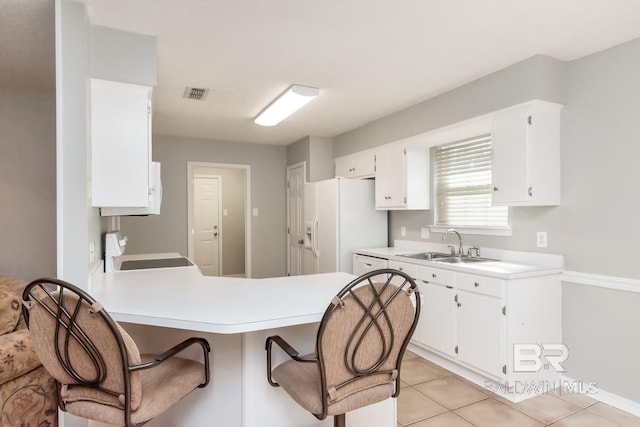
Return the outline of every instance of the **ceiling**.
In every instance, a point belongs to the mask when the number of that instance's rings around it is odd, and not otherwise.
[[[286,145],[308,135],[332,137],[422,101],[539,53],[570,61],[640,36],[640,2],[636,0],[231,0],[84,0],[91,23],[123,30],[157,36],[158,86],[154,93],[154,133],[224,140]],[[0,84],[4,82],[2,74],[11,74],[15,80],[29,75],[33,83],[50,80],[53,60],[43,67],[43,53],[53,48],[52,0],[0,0],[0,64],[8,63],[15,70],[9,73],[0,65]],[[275,97],[293,83],[318,87],[321,96],[275,127],[258,127],[252,119]],[[209,96],[202,102],[182,98],[186,86],[210,88]],[[9,43],[10,36],[26,29],[26,43]],[[49,23],[38,20],[43,11],[50,14]],[[27,67],[29,57],[34,66]]]

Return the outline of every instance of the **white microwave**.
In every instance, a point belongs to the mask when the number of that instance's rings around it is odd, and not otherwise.
[[[152,162],[151,165],[149,200],[149,205],[146,207],[102,207],[100,210],[100,216],[135,216],[156,215],[160,214],[160,210],[162,199],[161,166],[159,162]]]

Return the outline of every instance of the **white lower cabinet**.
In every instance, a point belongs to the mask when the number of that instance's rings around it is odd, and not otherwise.
[[[422,297],[421,315],[419,321],[419,334],[415,339],[431,349],[449,356],[455,356],[455,318],[456,312],[455,293],[453,280],[454,272],[427,267],[420,267],[418,272],[419,286]]]
[[[463,291],[457,291],[457,356],[460,361],[496,377],[503,377],[506,372],[503,372],[505,347],[504,324],[504,317],[502,313],[503,301],[499,298]]]
[[[418,272],[419,286],[422,298],[421,312],[418,327],[413,337],[413,343],[481,375],[489,379],[511,385],[533,381],[558,380],[559,372],[548,369],[518,371],[515,363],[514,344],[538,345],[562,343],[561,324],[561,288],[560,273],[507,280],[443,269],[420,266]],[[404,270],[414,271],[401,263]]]

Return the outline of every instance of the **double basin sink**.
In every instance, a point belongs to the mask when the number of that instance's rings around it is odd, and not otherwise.
[[[494,259],[478,257],[462,256],[457,256],[445,253],[435,252],[421,252],[423,253],[400,254],[399,256],[410,258],[418,260],[425,260],[444,263],[475,263],[480,262],[499,261]]]

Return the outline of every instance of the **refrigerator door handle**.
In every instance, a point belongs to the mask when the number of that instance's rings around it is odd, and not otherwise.
[[[318,232],[318,218],[316,214],[313,219],[312,228],[312,232],[311,245],[312,253],[315,258],[318,258],[318,250],[317,246]]]

